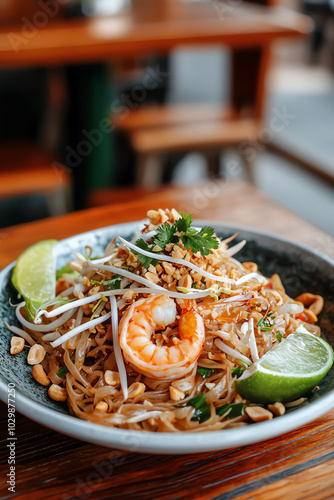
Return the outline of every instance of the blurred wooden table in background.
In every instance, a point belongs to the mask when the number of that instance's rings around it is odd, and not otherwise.
[[[224,44],[232,48],[265,46],[277,39],[298,37],[308,35],[313,27],[309,18],[293,11],[272,7],[246,6],[239,2],[231,2],[230,8],[224,8],[224,2],[188,2],[180,0],[158,0],[165,5],[159,8],[155,0],[145,1],[140,0],[137,8],[118,15],[74,19],[54,20],[39,6],[36,11],[42,14],[28,18],[10,26],[6,26],[0,30],[0,67],[47,66],[75,63],[89,63],[106,61],[112,59],[141,56],[152,53],[166,53],[181,45],[201,45]],[[41,23],[41,16],[45,21]]]
[[[16,480],[16,493],[10,496],[5,483],[8,470],[7,458],[5,406],[1,403],[1,439],[3,444],[0,454],[0,464],[3,481],[1,498],[66,500],[76,498],[84,499],[143,500],[191,500],[195,499],[240,500],[278,500],[284,498],[296,500],[328,500],[334,497],[334,410],[313,422],[285,435],[253,445],[231,450],[184,456],[159,456],[122,452],[78,441],[42,427],[22,416],[17,415]],[[267,199],[254,188],[239,182],[221,182],[215,180],[201,186],[185,189],[168,188],[151,195],[144,195],[130,203],[106,206],[5,229],[0,234],[0,267],[5,266],[20,254],[28,245],[45,238],[61,238],[95,228],[145,217],[147,210],[170,207],[191,211],[195,218],[251,226],[292,238],[334,256],[334,240],[328,235],[294,214]]]
[[[73,178],[74,204],[76,208],[84,208],[89,189],[112,183],[112,176],[116,169],[112,138],[112,132],[116,126],[110,114],[112,108],[109,77],[105,63],[130,59],[142,59],[152,55],[168,55],[177,47],[225,46],[233,51],[231,66],[231,109],[237,114],[229,120],[219,120],[212,123],[200,123],[203,118],[201,114],[190,121],[201,126],[199,130],[187,130],[188,124],[176,129],[168,127],[156,132],[154,124],[143,136],[141,130],[130,140],[141,160],[137,162],[137,180],[146,185],[157,169],[154,164],[150,171],[148,164],[152,151],[152,141],[156,146],[160,140],[160,150],[192,150],[201,137],[201,149],[215,148],[215,154],[223,147],[249,140],[258,140],[265,96],[265,83],[270,57],[270,46],[277,40],[303,37],[311,32],[312,24],[306,16],[289,10],[272,7],[246,5],[241,2],[165,0],[133,0],[131,9],[114,16],[56,20],[38,3],[35,14],[22,18],[20,22],[0,29],[0,68],[41,67],[67,66],[68,88],[68,133],[65,141],[74,153],[81,168],[73,168],[71,156],[64,152],[61,161],[67,163]],[[141,96],[131,105],[116,99],[116,106],[123,115],[143,104]],[[96,130],[102,138],[94,148],[83,132]],[[152,74],[146,73],[140,83],[140,93],[147,91],[152,83]],[[158,68],[150,68],[158,79],[165,81],[169,72],[162,74]],[[91,150],[90,154],[78,153],[84,141]],[[217,153],[210,162],[216,172],[219,159]],[[252,167],[242,155],[252,178]]]

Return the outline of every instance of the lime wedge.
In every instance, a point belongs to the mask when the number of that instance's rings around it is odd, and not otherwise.
[[[333,351],[330,345],[322,339],[311,334],[295,332],[291,334],[276,347],[267,352],[262,358],[245,371],[241,377],[235,381],[235,388],[242,397],[256,403],[263,403],[286,402],[295,400],[306,394],[319,384],[333,364],[334,358]]]
[[[45,302],[55,297],[56,273],[56,257],[55,252],[56,240],[46,240],[37,243],[31,246],[22,253],[19,257],[14,268],[12,278],[12,282],[17,291],[20,293],[26,302],[26,310],[30,321],[33,320],[37,309]]]

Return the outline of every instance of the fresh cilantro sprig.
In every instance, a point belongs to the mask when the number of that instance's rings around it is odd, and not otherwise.
[[[108,287],[109,290],[113,290],[120,289],[121,282],[123,278],[123,277],[117,274],[115,274],[110,280],[100,281],[92,280],[91,278],[90,283],[93,285],[97,284],[101,284]]]
[[[195,253],[200,252],[203,256],[212,253],[212,249],[217,249],[219,245],[219,241],[214,234],[214,228],[207,226],[199,230],[191,227],[192,219],[192,215],[180,212],[181,218],[175,221],[173,225],[167,224],[162,224],[155,229],[157,233],[152,239],[152,241],[149,245],[142,237],[136,241],[136,245],[143,250],[153,253],[161,254],[168,244],[177,244],[180,240],[187,250],[191,250]],[[157,263],[157,260],[143,255],[136,251],[132,251],[138,256],[139,261],[146,270],[151,263],[154,267]]]
[[[271,310],[266,316],[262,318],[257,322],[256,327],[260,327],[261,331],[271,331],[275,323],[274,320],[276,317],[277,316],[273,316],[273,312]]]
[[[68,263],[60,269],[56,271],[56,278],[57,280],[63,276],[65,274],[75,278],[79,277],[80,274],[77,272],[72,270],[69,263]]]
[[[158,260],[156,260],[150,257],[145,256],[138,252],[134,250],[132,250],[138,257],[139,262],[140,262],[145,269],[147,269],[151,265],[156,266],[158,262]],[[161,251],[157,252],[153,252],[153,249],[155,245],[152,244],[150,245],[141,238],[136,241],[136,246],[137,246],[143,250],[144,250],[155,253],[161,253]]]

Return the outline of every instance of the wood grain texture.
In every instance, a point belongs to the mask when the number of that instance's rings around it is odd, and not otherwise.
[[[181,44],[210,44],[219,43],[235,47],[251,47],[265,45],[279,38],[304,36],[310,33],[312,26],[310,20],[303,15],[274,8],[241,8],[240,4],[227,11],[219,10],[219,1],[215,6],[210,2],[189,3],[178,0],[171,0],[172,8],[160,9],[154,16],[152,6],[157,2],[146,3],[146,8],[140,8],[140,17],[133,12],[119,16],[47,22],[41,28],[37,21],[34,25],[34,16],[19,24],[7,27],[0,31],[0,65],[4,67],[35,65],[55,65],[69,63],[105,61],[109,58],[142,56],[143,54],[168,52]]]
[[[334,462],[334,413],[330,412],[324,417],[283,436],[250,446],[225,451],[183,456],[152,456],[145,454],[127,453],[88,444],[60,435],[19,416],[17,426],[17,498],[47,499],[51,500],[79,498],[126,500],[144,500],[201,499],[276,500],[283,498],[322,500],[333,498],[334,484],[333,468]],[[6,434],[2,431],[0,459],[1,469],[5,473],[7,454],[5,445]],[[5,429],[6,421],[1,421],[1,429]],[[2,493],[4,499],[5,487]]]
[[[17,415],[17,478],[15,499],[64,499],[163,500],[278,500],[282,498],[297,500],[330,500],[334,496],[334,410],[324,416],[288,434],[253,445],[231,450],[184,456],[152,456],[134,452],[128,453],[89,444],[64,436]],[[149,208],[174,207],[192,211],[196,217],[249,225],[290,237],[320,249],[321,245],[329,252],[334,249],[333,239],[307,222],[267,199],[252,187],[242,183],[212,181],[208,184],[186,190],[169,188],[140,198],[129,203],[106,206],[6,229],[6,235],[0,245],[0,265],[8,263],[28,245],[39,239],[50,237],[62,238],[78,232],[106,225],[141,218]],[[6,484],[7,464],[7,438],[5,405],[0,404],[0,445],[1,498],[9,498]]]
[[[136,200],[136,190],[133,191],[133,201],[95,208],[79,212],[74,212],[64,216],[51,218],[9,228],[0,229],[0,269],[17,258],[27,246],[43,239],[54,238],[59,239],[71,236],[78,233],[110,225],[144,218],[148,209],[154,209],[172,207],[191,212],[196,219],[209,219],[216,221],[253,227],[261,230],[268,231],[305,243],[333,257],[334,253],[334,239],[327,234],[291,212],[268,199],[253,187],[245,183],[233,181],[221,181],[214,179],[206,183],[186,189],[171,187],[167,188],[163,191],[154,192],[143,197],[142,190],[138,190],[139,196]]]

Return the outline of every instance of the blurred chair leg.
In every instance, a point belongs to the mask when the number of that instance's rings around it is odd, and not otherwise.
[[[136,172],[136,184],[138,187],[153,188],[158,186],[162,181],[163,170],[162,165],[162,159],[161,155],[157,154],[140,154],[137,161]]]
[[[212,151],[205,153],[205,158],[207,163],[208,175],[210,178],[213,177],[217,177],[217,179],[220,175],[220,152],[218,151]]]
[[[246,173],[246,180],[250,183],[254,185],[256,184],[256,168],[255,163],[252,159],[251,161],[248,154],[247,156],[247,153],[243,153],[239,151],[237,151],[238,154],[243,164],[245,173]]]
[[[69,190],[65,188],[46,195],[46,203],[49,214],[52,216],[62,215],[68,213],[71,207],[70,196]]]

